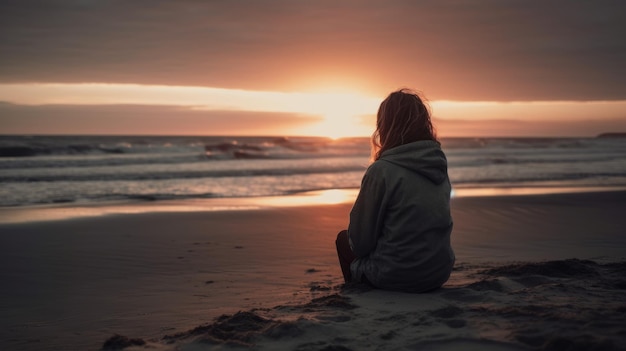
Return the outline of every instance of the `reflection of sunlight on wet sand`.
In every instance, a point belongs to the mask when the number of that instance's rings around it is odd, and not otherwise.
[[[0,224],[11,223],[21,223],[47,221],[67,220],[76,218],[95,217],[107,215],[134,214],[153,212],[192,212],[228,210],[249,210],[258,209],[260,206],[255,206],[240,204],[230,206],[225,204],[219,203],[213,206],[207,206],[192,200],[187,203],[172,201],[164,201],[157,203],[112,203],[92,205],[88,204],[77,204],[58,206],[40,205],[42,206],[31,206],[24,208],[0,208]]]
[[[133,214],[156,212],[201,212],[224,211],[244,211],[299,206],[330,205],[355,202],[359,189],[332,189],[307,192],[284,196],[259,197],[251,198],[226,198],[175,200],[166,200],[151,202],[115,202],[93,205],[86,203],[79,203],[60,205],[47,205],[12,208],[0,208],[0,224],[61,220],[108,215]],[[509,188],[454,188],[451,197],[499,196],[509,196],[588,192],[611,191],[625,191],[626,187],[531,187]]]
[[[326,205],[353,202],[356,198],[359,189],[331,189],[327,190],[314,191],[282,197],[267,197],[258,199],[262,205],[279,206],[290,206],[313,205]]]
[[[521,187],[515,188],[495,187],[493,188],[454,188],[452,191],[451,197],[479,197],[483,196],[530,195],[552,194],[567,193],[593,192],[606,191],[626,190],[626,187]]]
[[[223,198],[176,200],[167,200],[145,203],[139,202],[112,202],[105,204],[100,203],[93,205],[86,203],[79,203],[60,205],[49,205],[31,206],[23,208],[0,208],[0,223],[21,223],[45,221],[67,220],[75,218],[94,217],[106,215],[134,214],[154,212],[193,212],[216,211],[241,211],[296,206],[319,205],[328,205],[354,202],[358,193],[358,189],[333,189],[307,192],[284,196],[278,196],[243,198]]]

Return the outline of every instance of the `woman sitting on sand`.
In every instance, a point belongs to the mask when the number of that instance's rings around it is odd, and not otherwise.
[[[448,281],[455,259],[449,240],[453,225],[450,210],[450,194],[451,188],[447,172],[447,160],[436,138],[428,108],[416,93],[404,89],[392,93],[381,103],[377,115],[376,129],[372,137],[373,162],[364,174],[359,194],[351,211],[348,230],[339,232],[336,242],[340,264],[346,282],[364,282],[382,289],[422,292],[438,288]]]

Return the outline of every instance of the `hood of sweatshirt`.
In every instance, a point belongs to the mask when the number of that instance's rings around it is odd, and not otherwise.
[[[419,174],[427,178],[436,184],[441,184],[447,177],[447,160],[444,153],[441,148],[439,143],[431,140],[423,140],[401,145],[388,150],[382,153],[380,159],[410,170]]]

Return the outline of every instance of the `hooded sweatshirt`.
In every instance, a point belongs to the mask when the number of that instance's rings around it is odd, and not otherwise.
[[[385,151],[378,160],[371,164],[364,175],[359,194],[351,211],[348,233],[351,248],[357,258],[351,265],[353,280],[363,281],[363,276],[376,287],[384,289],[417,292],[432,290],[444,284],[449,278],[455,259],[450,240],[453,224],[450,212],[450,194],[451,188],[447,172],[447,160],[438,142],[428,140],[409,143]]]

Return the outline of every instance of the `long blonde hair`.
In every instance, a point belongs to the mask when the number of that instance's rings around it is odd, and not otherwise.
[[[436,134],[431,119],[431,115],[428,107],[418,93],[408,89],[401,89],[390,94],[380,105],[377,115],[376,129],[372,136],[372,158],[374,161],[379,159],[382,153],[391,148],[412,142],[422,140],[430,140],[437,141]]]

